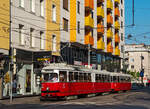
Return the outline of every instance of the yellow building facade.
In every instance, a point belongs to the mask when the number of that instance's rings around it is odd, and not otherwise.
[[[10,17],[9,14],[10,16],[9,12],[10,14],[9,10],[10,6],[9,8],[9,0],[2,0],[0,3],[0,49],[8,50],[9,50],[9,27]],[[1,50],[0,51],[1,53]]]
[[[60,1],[58,0],[46,0],[46,50],[51,51],[52,51],[52,55],[59,56],[60,54]],[[56,51],[53,51],[53,43],[57,44],[56,45]],[[54,43],[53,39],[53,35],[54,36],[56,37],[56,41]],[[55,14],[54,16],[53,10],[53,8],[55,8],[54,10]],[[56,20],[54,22],[53,17],[55,17]]]

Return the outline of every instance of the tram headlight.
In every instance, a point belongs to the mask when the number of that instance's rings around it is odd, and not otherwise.
[[[47,87],[46,90],[49,91],[49,87]]]

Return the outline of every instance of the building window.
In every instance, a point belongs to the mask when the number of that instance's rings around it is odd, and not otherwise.
[[[123,4],[123,0],[121,0],[121,4]]]
[[[52,21],[56,22],[56,7],[53,3],[52,8]]]
[[[92,10],[91,15],[92,20],[94,17],[94,12]]]
[[[63,19],[63,30],[68,32],[68,20],[64,18]]]
[[[63,8],[66,10],[68,10],[68,0],[63,0]]]
[[[123,22],[121,20],[121,28],[123,28]]]
[[[40,0],[40,15],[43,16],[44,16],[44,0]]]
[[[123,38],[123,33],[121,33],[121,38],[122,42],[123,40],[124,36]]]
[[[30,8],[32,12],[35,12],[35,0],[30,0]]]
[[[123,18],[123,9],[121,9],[121,15]]]
[[[40,34],[40,49],[44,49],[44,32],[41,31]]]
[[[124,46],[121,46],[121,53],[125,52],[124,51]]]
[[[56,35],[52,35],[52,51],[55,52],[56,52]]]
[[[80,22],[78,20],[78,27],[77,30],[79,34],[80,32]]]
[[[33,32],[34,34],[34,29],[32,28],[30,28],[30,46],[33,47],[34,47],[34,37]]]
[[[132,57],[131,61],[134,62],[134,59]]]
[[[24,45],[25,44],[24,37],[24,32],[23,28],[24,26],[20,24],[19,25],[19,41],[20,45]]]
[[[77,11],[79,15],[80,13],[80,2],[78,0],[77,5]]]
[[[131,69],[134,69],[134,65],[131,65]]]
[[[93,28],[91,31],[91,35],[93,38],[94,35]]]
[[[24,8],[24,0],[19,0],[19,6]]]

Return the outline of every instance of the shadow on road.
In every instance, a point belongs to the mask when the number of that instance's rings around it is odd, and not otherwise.
[[[60,105],[56,104],[52,104],[48,105],[47,103],[47,105],[37,104],[23,104],[7,105],[1,105],[0,103],[0,109],[79,109],[77,108],[82,109],[149,109],[143,106],[127,105],[87,105],[89,104],[85,105],[80,105],[68,104]]]

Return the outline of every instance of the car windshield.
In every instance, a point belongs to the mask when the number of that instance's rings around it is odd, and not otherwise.
[[[45,73],[47,74],[43,74],[43,82],[58,82],[58,74],[56,73]]]

